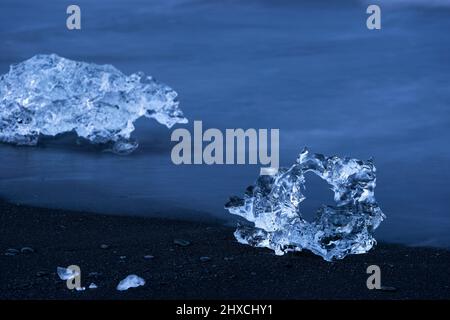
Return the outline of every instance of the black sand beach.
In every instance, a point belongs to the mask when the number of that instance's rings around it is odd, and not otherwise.
[[[450,251],[430,248],[412,248],[398,245],[380,244],[368,254],[348,257],[341,261],[329,263],[314,255],[306,252],[276,256],[269,250],[254,248],[237,243],[233,236],[233,228],[214,224],[136,217],[110,216],[22,206],[0,202],[0,299],[344,299],[450,299]],[[66,267],[73,264],[80,266],[82,285],[87,287],[93,281],[99,288],[77,292],[68,290],[56,273],[57,266]],[[366,268],[373,263],[381,267],[382,286],[392,287],[388,290],[368,290],[366,286]],[[119,281],[130,274],[136,274],[146,280],[145,286],[120,292],[115,289]],[[187,247],[174,243],[175,238],[190,241]],[[32,248],[15,254],[6,254],[8,249],[20,250],[24,247]]]

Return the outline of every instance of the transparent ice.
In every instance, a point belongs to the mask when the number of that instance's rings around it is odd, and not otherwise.
[[[57,273],[61,280],[68,280],[73,278],[80,275],[79,274],[79,273],[72,269],[68,268],[61,267],[57,267]]]
[[[87,288],[92,289],[96,289],[99,287],[94,283],[90,283],[89,287]]]
[[[250,225],[240,224],[235,232],[236,239],[241,243],[257,247],[266,247],[274,250],[277,255],[282,255],[289,251],[299,251],[307,249],[329,261],[343,258],[349,254],[360,254],[368,251],[377,243],[372,234],[385,217],[374,197],[374,191],[376,183],[376,168],[371,160],[365,161],[349,158],[329,157],[319,154],[312,154],[305,148],[300,154],[295,164],[288,168],[282,168],[273,176],[263,175],[258,178],[255,186],[248,187],[244,197],[232,197],[225,207],[230,213],[241,216],[254,224]],[[313,172],[328,183],[333,191],[336,204],[332,206],[326,205],[321,206],[312,222],[308,222],[302,217],[301,204],[305,199],[305,172]]]
[[[119,282],[119,283],[116,289],[119,291],[129,290],[127,289],[132,288],[133,288],[145,285],[145,280],[142,278],[136,275],[132,274],[133,275],[128,275],[126,278]]]
[[[53,136],[67,132],[74,132],[79,136],[95,144],[112,144],[111,151],[118,153],[129,153],[138,147],[137,142],[131,139],[130,135],[134,130],[133,122],[142,116],[155,119],[169,128],[175,124],[187,122],[178,106],[177,93],[167,86],[159,83],[152,78],[141,73],[137,73],[127,76],[111,65],[103,65],[74,61],[51,54],[49,55],[37,55],[28,60],[10,67],[10,71],[0,77],[0,141],[20,145],[37,145],[40,135]]]

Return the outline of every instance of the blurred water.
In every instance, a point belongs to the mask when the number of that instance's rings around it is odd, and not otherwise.
[[[179,94],[182,108],[189,120],[202,120],[204,127],[229,128],[280,128],[280,163],[285,166],[291,165],[304,145],[316,152],[349,156],[365,159],[374,157],[378,170],[377,198],[388,217],[379,229],[378,239],[413,244],[450,246],[449,180],[450,70],[449,52],[450,8],[447,1],[395,1],[396,6],[382,1],[382,31],[368,31],[365,26],[367,2],[361,1],[248,1],[243,4],[237,1],[77,1],[82,11],[82,31],[68,31],[65,27],[67,1],[44,1],[2,0],[0,7],[0,73],[6,73],[10,64],[24,60],[38,53],[55,53],[68,58],[103,64],[112,64],[126,73],[142,70],[174,88]],[[246,186],[254,181],[259,171],[258,166],[174,166],[170,160],[170,131],[151,120],[138,121],[135,136],[140,142],[140,148],[130,156],[122,157],[75,145],[66,138],[46,142],[39,148],[14,147],[0,144],[0,196],[17,202],[45,206],[113,213],[229,219],[223,205],[229,195],[242,194]],[[319,202],[332,199],[319,181],[313,179],[305,207],[310,212]]]

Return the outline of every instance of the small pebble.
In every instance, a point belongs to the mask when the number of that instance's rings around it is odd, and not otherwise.
[[[385,292],[393,292],[397,291],[397,288],[388,286],[381,286],[379,290],[378,288],[377,290]]]
[[[101,244],[100,247],[102,249],[108,249],[109,247],[109,245],[105,244]]]
[[[49,275],[49,273],[45,271],[38,271],[36,274],[37,277],[43,277]]]
[[[90,272],[88,275],[88,277],[93,278],[97,278],[101,276],[103,274],[99,272]]]
[[[19,250],[12,248],[10,248],[6,250],[6,253],[8,253],[12,255],[15,255],[19,253]]]
[[[202,256],[201,258],[200,256],[200,261],[203,262],[207,262],[211,260],[211,258],[207,256]]]
[[[124,260],[128,257],[124,256],[121,256],[119,258],[122,260]]]
[[[174,244],[185,247],[190,245],[191,243],[190,241],[182,239],[174,239]]]
[[[29,247],[25,247],[21,248],[21,253],[28,254],[33,253],[35,252],[33,248]]]

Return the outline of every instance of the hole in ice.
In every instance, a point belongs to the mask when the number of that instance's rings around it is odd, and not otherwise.
[[[313,172],[308,172],[304,174],[306,182],[305,183],[305,189],[302,191],[306,199],[300,203],[299,208],[300,212],[302,216],[306,221],[311,222],[315,219],[318,209],[323,205],[335,205],[334,194],[331,187],[328,183]]]

